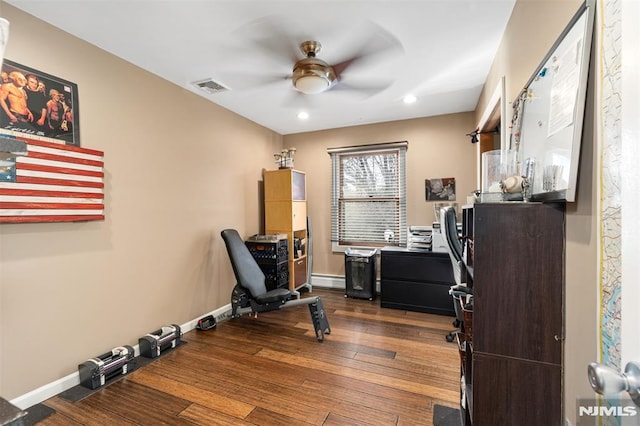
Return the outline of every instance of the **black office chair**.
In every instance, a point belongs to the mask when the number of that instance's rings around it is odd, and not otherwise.
[[[463,279],[463,273],[466,272],[462,256],[462,245],[460,237],[457,230],[456,211],[452,206],[442,207],[440,214],[440,226],[442,235],[446,243],[447,248],[452,265],[454,278],[456,284],[450,288],[449,292],[452,296],[456,320],[453,322],[456,329],[448,333],[446,337],[447,342],[451,342],[455,339],[455,335],[460,332],[463,325],[463,313],[461,301],[466,301],[472,293],[472,289],[467,286]]]
[[[247,313],[255,314],[293,306],[308,305],[317,339],[322,342],[325,334],[330,334],[330,327],[321,300],[319,296],[296,299],[291,291],[285,288],[277,288],[273,290],[267,291],[264,274],[236,230],[232,229],[226,229],[220,232],[226,246],[227,250],[237,282],[232,292],[231,302],[232,306],[232,319]]]

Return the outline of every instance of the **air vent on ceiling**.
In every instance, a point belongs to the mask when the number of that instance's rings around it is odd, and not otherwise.
[[[206,92],[210,94],[214,94],[220,92],[230,90],[229,88],[221,84],[210,79],[198,81],[192,83],[197,87]]]

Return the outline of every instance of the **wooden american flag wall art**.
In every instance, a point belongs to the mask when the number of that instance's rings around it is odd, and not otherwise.
[[[101,151],[68,145],[18,137],[27,144],[27,155],[9,159],[0,160],[0,223],[57,222],[92,221],[104,219],[104,153]]]

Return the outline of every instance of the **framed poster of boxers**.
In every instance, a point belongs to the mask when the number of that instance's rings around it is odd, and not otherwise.
[[[76,84],[38,70],[5,59],[2,65],[0,87],[0,132],[8,134],[76,146],[80,146],[79,121],[78,88]]]

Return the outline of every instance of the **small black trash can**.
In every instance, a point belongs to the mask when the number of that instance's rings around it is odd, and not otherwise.
[[[346,286],[345,297],[359,298],[373,300],[377,297],[375,288],[376,278],[376,249],[369,250],[353,249],[347,249],[345,252],[345,274]]]

